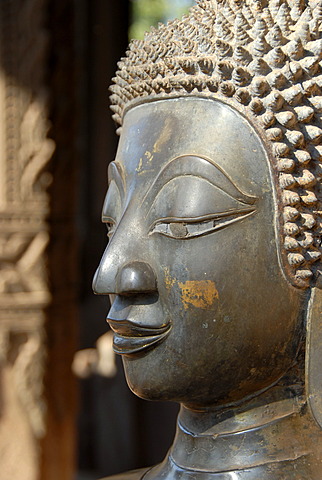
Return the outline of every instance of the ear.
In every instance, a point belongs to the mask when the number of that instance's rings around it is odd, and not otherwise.
[[[307,325],[306,362],[306,392],[308,404],[312,415],[317,424],[322,428],[322,282],[318,280],[317,285],[312,290],[308,308]]]

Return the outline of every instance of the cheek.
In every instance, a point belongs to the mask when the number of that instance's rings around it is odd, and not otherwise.
[[[185,282],[179,282],[178,285],[180,292],[181,302],[185,310],[188,310],[191,306],[201,310],[206,310],[212,307],[212,306],[218,297],[218,292],[216,286],[214,282],[210,280],[189,280]]]
[[[191,358],[194,358],[194,362],[204,362],[200,351],[195,359],[199,347],[214,343],[213,342],[221,323],[220,318],[220,298],[216,283],[212,280],[199,280],[183,279],[182,276],[188,277],[186,270],[183,276],[181,271],[181,278],[178,278],[180,274],[173,265],[174,271],[167,268],[165,270],[166,274],[164,279],[163,288],[160,292],[160,300],[164,310],[167,310],[172,323],[172,332],[166,342],[169,347],[173,348],[183,356],[185,362],[191,363]],[[198,274],[200,278],[205,277],[204,272],[193,272],[190,277],[196,278]],[[209,352],[212,352],[213,345],[212,344]]]
[[[207,310],[211,309],[218,300],[219,295],[215,281],[208,279],[209,275],[205,271],[199,272],[195,269],[189,269],[188,265],[179,267],[174,263],[171,269],[168,267],[162,267],[162,278],[159,282],[159,290],[161,302],[163,298],[167,304],[173,307],[178,307],[183,313],[192,309],[198,311],[201,315],[205,314]]]

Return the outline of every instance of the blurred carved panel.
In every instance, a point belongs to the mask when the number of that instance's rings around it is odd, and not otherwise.
[[[45,379],[47,375],[48,366],[52,360],[49,345],[55,344],[55,331],[48,328],[52,320],[50,313],[56,302],[53,291],[55,282],[51,273],[51,256],[56,247],[51,246],[51,236],[56,224],[52,221],[50,185],[56,182],[52,164],[57,141],[49,134],[51,111],[51,105],[54,101],[48,68],[52,47],[51,33],[48,24],[49,0],[1,0],[0,5],[0,361],[0,451],[1,479],[47,480],[47,475],[41,473],[43,449],[49,434],[49,419],[51,412]],[[66,231],[65,223],[59,229]]]

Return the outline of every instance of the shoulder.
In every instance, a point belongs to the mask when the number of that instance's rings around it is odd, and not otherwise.
[[[108,477],[107,477],[101,480],[142,480],[143,477],[145,473],[147,473],[150,468],[143,468],[145,469],[141,469],[128,472]]]

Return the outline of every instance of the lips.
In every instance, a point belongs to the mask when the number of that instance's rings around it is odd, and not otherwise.
[[[171,326],[169,323],[158,328],[150,326],[140,326],[128,320],[113,320],[109,318],[107,320],[114,333],[113,350],[114,348],[115,353],[123,355],[131,355],[142,351],[162,341],[169,334]]]

